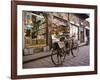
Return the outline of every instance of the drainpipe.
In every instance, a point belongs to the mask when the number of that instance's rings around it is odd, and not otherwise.
[[[49,36],[48,31],[49,33],[48,28],[48,14],[46,14],[46,46],[48,46],[48,34]]]
[[[68,13],[68,20],[69,32],[69,38],[70,36],[70,18],[69,17],[70,13]]]
[[[78,40],[80,40],[80,33],[81,21],[79,17],[79,22],[78,33]]]
[[[80,42],[80,33],[81,21],[79,17],[79,22],[78,33],[78,39]]]

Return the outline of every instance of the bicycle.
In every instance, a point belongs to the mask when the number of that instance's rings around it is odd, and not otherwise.
[[[68,45],[62,48],[59,47],[58,42],[54,43],[53,46],[52,50],[51,51],[51,59],[54,65],[59,66],[63,64],[66,58],[67,53],[69,56],[70,53],[70,51],[74,58],[75,56],[73,55],[75,54],[79,52],[79,47],[77,42],[71,41],[70,38],[68,42],[67,40],[67,43],[64,45]],[[73,54],[73,53],[74,53],[74,54]]]
[[[71,47],[75,55],[77,55],[79,52],[79,44],[78,40],[72,40],[72,46]]]

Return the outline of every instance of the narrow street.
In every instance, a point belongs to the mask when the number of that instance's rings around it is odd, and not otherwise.
[[[64,62],[62,66],[66,67],[65,66],[67,67],[68,66],[72,67],[70,66],[85,66],[89,65],[89,45],[88,45],[86,46],[79,47],[79,52],[76,54],[74,55],[77,57],[73,57],[71,54],[66,56],[65,62]],[[54,67],[56,66],[52,63],[51,58],[49,55],[48,57],[47,57],[33,61],[32,61],[25,63],[24,62],[23,68],[43,68]]]

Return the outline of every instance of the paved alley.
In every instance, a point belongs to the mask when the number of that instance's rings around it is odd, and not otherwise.
[[[73,57],[71,54],[66,56],[65,62],[63,63],[62,67],[65,66],[63,67],[67,66],[65,67],[70,66],[70,67],[73,66],[85,66],[89,65],[89,46],[83,46],[79,47],[79,52],[76,54],[74,55],[77,57]],[[54,67],[56,66],[52,63],[51,58],[52,57],[49,56],[36,60],[25,63],[24,62],[23,68],[43,68]],[[31,58],[32,58],[32,57],[30,54]],[[48,54],[50,54],[49,52]],[[39,54],[40,54],[40,53],[39,52]],[[29,58],[29,57],[28,56],[28,58]]]

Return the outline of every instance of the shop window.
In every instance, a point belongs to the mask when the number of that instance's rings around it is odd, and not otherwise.
[[[77,27],[74,25],[70,25],[70,37],[74,36],[77,41],[78,39],[78,35],[79,37],[78,32],[78,27]]]
[[[80,41],[81,43],[84,42],[84,28],[82,27],[80,27]]]
[[[80,42],[84,42],[84,31],[81,31],[80,34]]]
[[[30,47],[30,46],[34,48],[37,48],[38,50],[38,46],[39,47],[43,48],[43,46],[46,46],[46,40],[47,42],[46,37],[46,20],[45,16],[41,14],[40,16],[40,14],[36,14],[31,12],[27,12],[26,10],[26,15],[23,16],[25,17],[24,20],[25,18],[24,22],[25,20],[24,27],[24,42],[25,40],[24,45],[25,45],[24,48]]]

